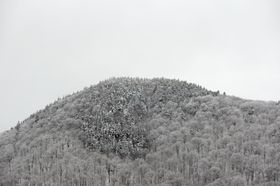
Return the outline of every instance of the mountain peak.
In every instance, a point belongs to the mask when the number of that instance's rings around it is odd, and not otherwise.
[[[280,174],[277,158],[280,154],[279,141],[280,108],[279,104],[272,102],[251,101],[219,94],[219,92],[210,91],[198,85],[177,80],[160,78],[149,79],[133,78],[111,78],[83,90],[58,100],[19,123],[14,129],[0,134],[0,186],[29,185],[78,185],[85,186],[92,185],[101,186],[146,185],[157,186],[161,185],[178,186],[187,184],[191,186],[236,185],[279,185],[278,178]]]

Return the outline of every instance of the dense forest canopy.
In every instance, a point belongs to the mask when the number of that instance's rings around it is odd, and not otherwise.
[[[218,92],[210,91],[197,85],[181,81],[161,78],[151,79],[125,78],[111,78],[81,91],[57,100],[18,124],[12,129],[0,134],[0,186],[57,186],[151,186],[280,186],[280,103],[247,100],[225,95]]]

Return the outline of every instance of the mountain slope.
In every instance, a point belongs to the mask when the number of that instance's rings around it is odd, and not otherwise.
[[[229,185],[233,186],[252,185],[279,185],[280,171],[280,107],[278,103],[245,100],[229,96],[221,95],[217,92],[209,91],[199,86],[176,80],[158,79],[113,78],[59,100],[21,122],[15,128],[0,135],[0,185],[43,185],[76,185],[83,186],[94,185],[98,186],[109,185],[164,185],[179,186],[183,185],[198,186],[204,186]]]

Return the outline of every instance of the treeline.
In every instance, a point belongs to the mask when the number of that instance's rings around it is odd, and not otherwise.
[[[280,105],[274,102],[252,101],[221,95],[217,92],[211,92],[199,86],[176,80],[152,79],[112,78],[72,95],[59,100],[20,123],[13,129],[0,135],[0,186],[32,185],[37,186],[66,186],[70,185],[77,186],[249,186],[253,185],[262,186],[280,186]]]

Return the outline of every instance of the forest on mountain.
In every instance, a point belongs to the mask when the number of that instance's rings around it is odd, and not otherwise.
[[[151,79],[129,78],[111,78],[76,93],[57,100],[18,124],[10,130],[0,134],[0,186],[254,186],[280,186],[280,102],[270,102],[247,100],[207,90],[200,86],[182,81],[159,78]]]

